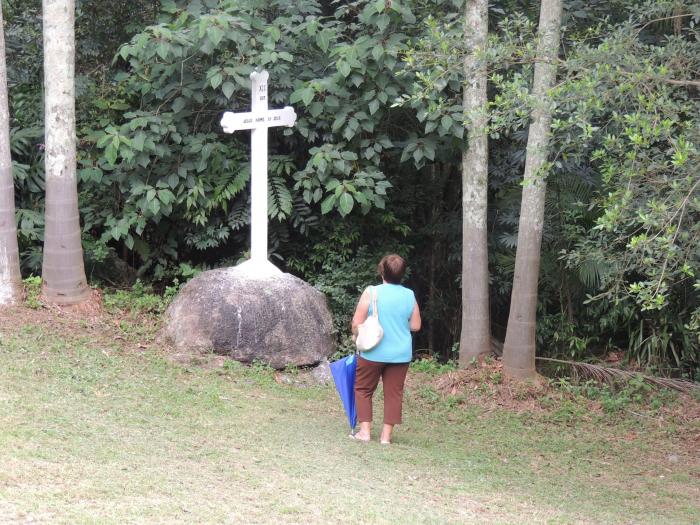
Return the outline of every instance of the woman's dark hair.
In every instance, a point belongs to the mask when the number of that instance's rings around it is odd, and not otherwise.
[[[406,262],[402,257],[396,254],[390,254],[383,257],[379,263],[378,268],[379,273],[387,283],[396,284],[400,283],[406,271]]]

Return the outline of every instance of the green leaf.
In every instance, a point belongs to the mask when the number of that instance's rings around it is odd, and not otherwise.
[[[369,204],[369,201],[367,197],[362,193],[357,192],[354,196],[355,200],[361,205],[365,205]]]
[[[208,19],[202,16],[199,20],[199,26],[198,37],[201,38],[206,34]]]
[[[373,57],[375,61],[379,61],[382,57],[384,54],[384,49],[381,45],[377,45],[373,47],[372,52],[372,57]]]
[[[344,124],[348,116],[344,114],[340,114],[342,115],[337,116],[332,125],[331,130],[334,132],[338,131]]]
[[[148,209],[153,215],[157,215],[160,210],[161,204],[160,206],[160,201],[156,199],[154,199],[148,202]]]
[[[316,34],[316,42],[319,47],[324,53],[327,52],[330,44],[330,40],[332,32],[326,29]]]
[[[321,213],[325,215],[326,214],[332,210],[336,200],[336,198],[334,195],[330,195],[322,202],[321,207]]]
[[[105,157],[109,164],[114,165],[117,159],[117,157],[118,149],[114,147],[114,144],[110,144],[106,147],[105,152]]]
[[[319,102],[314,102],[309,108],[309,112],[312,117],[316,117],[323,112],[323,104]]]
[[[207,30],[207,36],[211,42],[215,47],[219,45],[225,33],[220,27],[216,26],[210,26]]]
[[[373,99],[368,105],[370,114],[372,115],[379,109],[380,105],[379,101],[377,99]]]
[[[301,101],[303,93],[306,88],[301,88],[292,92],[289,99],[292,104],[296,103],[300,101]]]
[[[351,69],[350,65],[346,62],[340,59],[337,63],[337,69],[341,74],[343,77],[347,77],[351,73]]]
[[[99,168],[93,167],[90,167],[79,170],[80,179],[83,181],[89,181],[100,182],[102,178],[103,172]]]
[[[426,144],[425,144],[423,148],[424,153],[425,157],[432,161],[436,160],[435,159],[435,149],[432,145]]]
[[[168,176],[167,181],[169,186],[173,189],[175,189],[179,183],[179,177],[176,173],[172,173]]]
[[[275,26],[269,26],[267,30],[270,35],[275,42],[279,41],[281,37],[281,33],[279,28]]]
[[[339,203],[339,210],[342,216],[348,215],[352,210],[354,205],[354,201],[353,196],[346,192],[340,196]]]
[[[377,26],[380,31],[384,31],[389,25],[391,20],[388,14],[382,14],[377,17],[377,21],[376,22]]]
[[[119,55],[123,58],[121,59],[127,60],[131,50],[131,47],[127,45],[122,45],[119,50]]]
[[[97,147],[102,148],[106,146],[112,139],[112,136],[108,134],[104,134],[97,142]]]
[[[177,97],[174,101],[172,105],[172,109],[174,113],[179,113],[185,107],[186,103],[186,99],[182,97]]]
[[[144,145],[144,144],[146,137],[145,133],[143,131],[139,131],[134,137],[132,141],[132,148],[135,150],[140,152],[143,151]]]
[[[449,131],[452,127],[453,121],[452,117],[448,115],[444,115],[441,120],[441,126],[445,131]]]
[[[231,82],[228,81],[223,83],[222,87],[222,91],[228,100],[229,99],[230,99],[235,90],[235,85]]]
[[[315,95],[314,89],[310,87],[306,87],[303,91],[301,95],[302,101],[307,107],[311,102],[313,99]]]
[[[161,202],[166,205],[174,201],[175,201],[175,197],[173,193],[169,190],[167,189],[160,189],[162,190],[158,190],[158,197]]]
[[[342,186],[341,185],[340,181],[338,179],[334,178],[333,177],[326,185],[326,190],[328,191],[332,191],[337,189]]]
[[[167,59],[168,53],[170,46],[165,42],[160,42],[156,47],[156,52],[159,57],[164,60],[166,60]]]
[[[210,83],[212,87],[212,88],[216,89],[220,85],[221,85],[223,78],[221,72],[218,72],[211,76]]]

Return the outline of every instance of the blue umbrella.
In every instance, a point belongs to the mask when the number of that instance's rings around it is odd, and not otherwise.
[[[354,430],[357,420],[354,391],[357,362],[355,355],[351,355],[331,363],[330,368],[338,393],[342,402],[352,431]]]

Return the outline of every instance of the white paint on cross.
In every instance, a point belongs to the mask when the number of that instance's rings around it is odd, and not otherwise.
[[[251,73],[251,112],[240,113],[225,112],[221,120],[221,124],[225,133],[232,133],[239,130],[252,130],[251,137],[251,256],[250,263],[266,267],[273,266],[267,260],[268,215],[267,190],[267,172],[268,128],[280,126],[292,127],[296,120],[296,114],[293,108],[288,106],[281,109],[268,109],[268,81],[269,75],[267,71]]]

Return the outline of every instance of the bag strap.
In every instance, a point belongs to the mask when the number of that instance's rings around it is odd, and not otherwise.
[[[378,318],[379,314],[378,315],[377,298],[377,294],[376,287],[372,286],[370,290],[372,304],[373,312],[373,316],[374,316]]]

